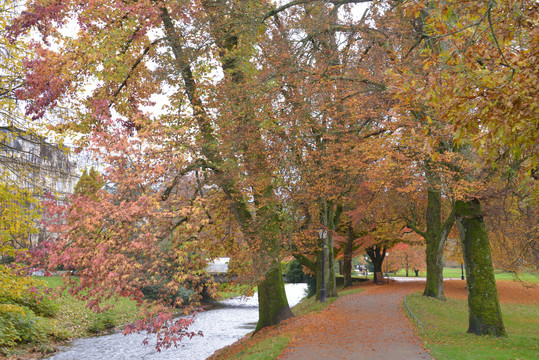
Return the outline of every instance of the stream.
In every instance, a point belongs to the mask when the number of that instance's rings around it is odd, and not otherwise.
[[[188,330],[197,332],[202,331],[204,336],[196,336],[191,339],[183,338],[176,348],[163,349],[159,353],[155,348],[155,341],[152,335],[142,334],[132,334],[124,336],[121,332],[102,336],[75,340],[70,346],[61,347],[59,352],[47,359],[62,360],[120,360],[157,359],[161,360],[170,359],[182,359],[203,360],[210,356],[217,350],[233,343],[253,330],[258,320],[258,304],[257,293],[252,297],[239,297],[218,302],[219,308],[197,313],[195,322]],[[306,284],[287,284],[285,287],[289,305],[294,306],[305,296]],[[142,343],[145,338],[149,339],[148,346]]]

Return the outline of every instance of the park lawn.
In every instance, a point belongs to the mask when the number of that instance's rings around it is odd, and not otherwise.
[[[287,346],[291,339],[290,335],[279,335],[281,336],[271,337],[266,339],[266,340],[255,343],[251,346],[246,346],[236,354],[234,358],[238,359],[251,360],[272,360],[277,358]]]
[[[313,312],[319,312],[332,303],[338,299],[337,297],[327,298],[325,303],[322,303],[313,296],[309,298],[304,298],[302,301],[292,308],[293,313],[298,316]],[[341,296],[349,295],[363,291],[364,289],[356,287],[352,287],[345,289],[338,289],[338,295]]]
[[[462,275],[461,268],[451,268],[445,267],[443,271],[444,278],[460,279]],[[531,283],[539,283],[539,273],[523,273],[518,275],[518,280]],[[513,273],[501,271],[502,270],[495,270],[495,276],[496,280],[517,280],[513,274]],[[407,276],[404,269],[400,269],[396,274],[390,273],[389,276],[403,277]],[[415,273],[413,271],[409,271],[409,277],[415,277]],[[419,272],[420,277],[425,277],[427,273],[423,272]],[[372,275],[368,276],[372,278]]]
[[[539,359],[539,306],[530,304],[501,304],[504,323],[508,334],[508,338],[498,338],[491,336],[479,336],[467,333],[468,319],[467,301],[463,299],[455,299],[449,298],[444,302],[416,294],[407,295],[407,302],[411,310],[425,325],[425,331],[421,335],[421,329],[418,325],[418,334],[421,338],[424,345],[430,352],[436,360],[467,359],[479,360],[516,359]]]

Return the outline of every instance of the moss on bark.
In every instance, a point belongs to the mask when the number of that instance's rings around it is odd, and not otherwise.
[[[427,248],[426,252],[427,266],[427,274],[425,287],[423,295],[441,300],[445,300],[444,288],[443,283],[443,267],[442,256],[438,253],[437,249],[439,241],[427,241]]]
[[[476,199],[456,202],[456,217],[461,239],[467,278],[467,282],[469,317],[469,324],[468,333],[473,333],[479,335],[507,336],[502,319],[492,262],[490,245],[482,214],[480,202]]]
[[[442,213],[442,202],[441,191],[436,187],[431,187],[428,191],[426,222],[426,231],[423,235],[426,242],[426,255],[427,271],[425,288],[423,295],[441,300],[445,300],[443,281],[443,263],[442,258],[444,245],[450,230],[454,222],[454,215],[452,211],[443,224],[441,219]],[[438,184],[440,179],[436,176],[430,175],[429,179],[431,183]]]
[[[294,316],[289,306],[286,296],[281,267],[280,263],[276,263],[274,268],[273,268],[265,274],[265,278],[262,282],[258,284],[259,312],[259,320],[255,332],[257,332],[264,327],[278,324],[279,322]]]

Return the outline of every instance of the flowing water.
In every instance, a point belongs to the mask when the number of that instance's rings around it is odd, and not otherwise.
[[[258,318],[258,300],[256,296],[230,299],[219,302],[220,308],[198,313],[195,321],[189,330],[197,332],[202,331],[204,335],[195,337],[191,339],[183,339],[177,348],[162,349],[159,353],[155,348],[155,341],[152,342],[152,336],[144,334],[133,334],[125,336],[120,333],[91,338],[87,338],[75,340],[71,346],[61,347],[60,352],[48,359],[61,360],[122,360],[126,359],[133,360],[143,359],[154,360],[178,359],[201,360],[206,359],[217,350],[233,343],[255,329]],[[285,287],[290,307],[296,304],[305,296],[306,284],[286,284]],[[142,345],[143,340],[148,337],[150,341],[148,345]]]

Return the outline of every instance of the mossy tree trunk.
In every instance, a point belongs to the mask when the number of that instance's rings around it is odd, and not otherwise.
[[[451,229],[454,224],[454,212],[453,210],[442,224],[442,195],[440,187],[441,182],[439,176],[435,173],[435,169],[431,169],[426,171],[429,184],[426,214],[426,230],[422,231],[418,229],[414,222],[410,221],[407,225],[424,238],[426,243],[426,259],[427,269],[425,289],[423,295],[441,300],[445,300],[443,281],[443,251],[445,243]]]
[[[490,246],[479,200],[474,198],[470,200],[456,202],[456,215],[457,224],[460,234],[467,277],[467,283],[469,318],[469,324],[468,333],[473,333],[479,335],[507,336],[503,323],[494,275]]]
[[[335,206],[333,202],[323,198],[319,200],[320,221],[324,228],[325,233],[319,237],[319,249],[317,257],[317,264],[322,264],[322,249],[325,248],[324,259],[324,276],[326,293],[326,297],[336,297],[337,295],[335,272],[334,247],[334,241],[333,234],[342,212],[342,206]],[[321,267],[319,266],[316,273],[317,281],[317,300],[320,296],[321,282]]]
[[[258,284],[259,308],[259,318],[255,332],[256,332],[265,327],[277,324],[282,321],[293,316],[293,314],[289,306],[286,296],[280,262],[276,262],[274,267],[265,274],[265,279]]]
[[[445,300],[443,281],[443,251],[446,240],[454,223],[454,215],[453,210],[443,225],[441,220],[442,204],[441,191],[436,188],[429,188],[428,193],[426,220],[427,227],[425,236],[426,244],[426,258],[427,268],[426,283],[423,295],[441,300]]]

